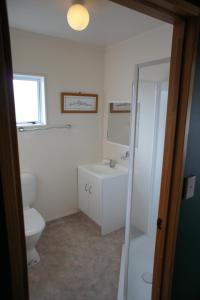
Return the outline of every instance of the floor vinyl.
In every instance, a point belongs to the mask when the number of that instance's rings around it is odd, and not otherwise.
[[[117,300],[117,294],[122,246],[124,242],[124,229],[119,230],[105,236],[100,236],[100,227],[82,213],[78,213],[49,223],[48,223],[37,246],[38,251],[40,255],[40,262],[29,269],[29,287],[31,300]]]

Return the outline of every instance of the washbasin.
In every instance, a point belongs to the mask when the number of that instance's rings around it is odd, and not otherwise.
[[[118,164],[113,168],[112,168],[108,165],[106,165],[100,162],[101,163],[97,163],[85,165],[79,166],[79,168],[83,169],[88,172],[93,174],[94,175],[102,177],[113,177],[126,174],[128,173],[128,169],[127,168],[122,166]]]

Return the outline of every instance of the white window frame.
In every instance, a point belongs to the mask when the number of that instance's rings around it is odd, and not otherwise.
[[[23,122],[17,123],[17,127],[32,127],[45,126],[47,125],[46,108],[45,88],[45,78],[44,76],[34,75],[24,74],[14,73],[13,76],[13,80],[30,80],[37,81],[38,89],[38,121],[36,122]]]

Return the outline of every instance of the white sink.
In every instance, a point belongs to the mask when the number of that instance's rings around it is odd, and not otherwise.
[[[79,166],[79,168],[83,169],[88,172],[93,174],[94,175],[101,177],[113,177],[126,174],[128,173],[128,169],[127,168],[122,166],[118,164],[113,168],[112,168],[108,165],[106,165],[102,163],[94,163],[96,164],[91,164]]]

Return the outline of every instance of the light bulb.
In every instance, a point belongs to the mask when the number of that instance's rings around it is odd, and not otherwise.
[[[73,4],[69,9],[67,13],[67,19],[68,23],[72,29],[77,30],[75,31],[80,31],[84,30],[88,26],[90,18],[87,8],[80,4]]]

